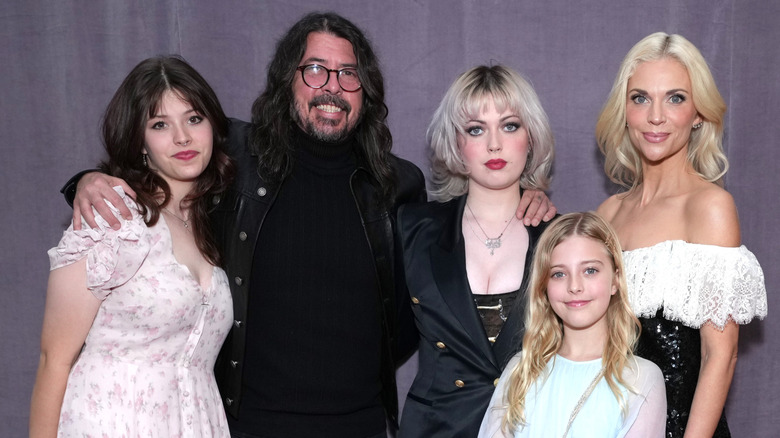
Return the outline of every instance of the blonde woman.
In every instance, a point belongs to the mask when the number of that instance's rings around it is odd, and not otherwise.
[[[723,188],[723,178],[729,165],[722,150],[723,119],[726,108],[705,60],[695,46],[681,36],[655,33],[638,42],[623,60],[610,95],[600,115],[596,129],[599,146],[605,157],[605,172],[614,181],[628,189],[607,199],[597,211],[615,227],[624,249],[631,306],[644,327],[636,353],[660,365],[667,383],[668,408],[667,437],[730,437],[724,413],[724,406],[736,364],[739,325],[767,314],[766,293],[761,269],[753,254],[741,245],[739,223],[734,200]]]
[[[522,352],[512,359],[502,375],[485,416],[479,433],[479,437],[663,437],[666,405],[663,377],[658,367],[651,362],[633,355],[632,350],[639,333],[639,323],[628,305],[624,269],[621,257],[621,248],[615,233],[605,221],[594,213],[573,213],[559,217],[542,235],[534,255],[530,285],[528,289]]]

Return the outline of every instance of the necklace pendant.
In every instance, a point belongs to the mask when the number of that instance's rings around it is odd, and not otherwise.
[[[499,237],[497,238],[487,238],[484,243],[486,247],[490,250],[490,254],[493,255],[495,249],[500,248],[501,244],[501,238]]]
[[[186,220],[181,218],[165,207],[162,207],[162,210],[166,212],[175,218],[182,223],[186,231],[187,231],[191,232],[189,224],[189,219]]]

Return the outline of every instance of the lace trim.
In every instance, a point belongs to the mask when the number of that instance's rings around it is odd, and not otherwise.
[[[662,307],[665,319],[677,321],[696,329],[709,322],[721,331],[731,319],[738,324],[746,324],[756,317],[763,319],[767,314],[767,299],[763,272],[755,256],[745,247],[731,248],[708,245],[692,244],[682,241],[666,241],[653,246],[624,252],[624,260],[627,276],[629,299],[636,315],[643,317],[653,317]]]

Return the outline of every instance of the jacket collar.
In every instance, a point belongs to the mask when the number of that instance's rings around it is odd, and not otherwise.
[[[460,246],[464,248],[464,264],[465,262],[465,248],[462,233],[462,220],[467,198],[467,193],[459,197],[452,200],[453,207],[450,211],[438,240],[438,244],[445,252],[452,252]]]

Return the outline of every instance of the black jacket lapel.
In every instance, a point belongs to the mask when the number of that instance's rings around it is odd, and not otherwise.
[[[451,203],[453,207],[442,230],[438,244],[431,250],[431,263],[434,279],[443,298],[455,318],[472,340],[475,346],[498,368],[498,364],[484,330],[483,325],[472,296],[466,272],[465,257],[465,247],[462,235],[462,219],[466,198],[465,194],[455,203]]]

